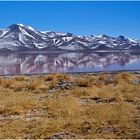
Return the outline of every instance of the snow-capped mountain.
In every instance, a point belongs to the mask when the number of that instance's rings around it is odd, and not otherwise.
[[[99,50],[135,50],[140,49],[140,41],[138,41],[122,36],[116,37],[111,37],[104,34],[99,36],[92,36],[94,35],[86,36],[77,36],[71,33],[61,33],[52,31],[44,32],[38,31],[33,28],[30,26],[28,26],[20,24],[13,24],[6,28],[2,29],[0,29],[0,51],[15,51],[34,50],[65,50],[72,51]]]

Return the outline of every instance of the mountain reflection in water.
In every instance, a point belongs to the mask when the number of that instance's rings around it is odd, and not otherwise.
[[[41,54],[33,53],[28,54],[14,53],[6,53],[0,54],[0,75],[15,74],[40,74],[44,73],[63,72],[88,72],[103,71],[124,70],[136,70],[140,69],[140,54],[130,53],[84,53],[78,52],[80,53],[45,53]]]

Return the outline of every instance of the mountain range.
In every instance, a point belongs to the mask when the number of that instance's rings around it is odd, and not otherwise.
[[[71,33],[63,33],[51,31],[39,31],[29,26],[21,24],[13,24],[4,29],[0,29],[0,51],[116,51],[120,50],[118,51],[130,50],[128,51],[136,50],[140,50],[140,41],[131,39],[123,36],[122,35],[117,37],[111,37],[107,35],[103,34],[99,36],[90,35],[88,36],[77,36]]]

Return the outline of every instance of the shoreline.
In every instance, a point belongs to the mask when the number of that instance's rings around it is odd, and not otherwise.
[[[4,77],[19,76],[35,76],[33,75],[37,76],[41,76],[42,74],[42,76],[47,75],[59,74],[74,75],[88,75],[92,74],[93,75],[108,74],[114,74],[125,73],[140,74],[140,69],[136,70],[120,70],[106,71],[97,71],[93,72],[95,71],[91,72],[90,71],[88,72],[56,72],[50,73],[52,72],[46,73],[40,73],[26,74],[6,74],[4,75],[0,74],[0,77]]]

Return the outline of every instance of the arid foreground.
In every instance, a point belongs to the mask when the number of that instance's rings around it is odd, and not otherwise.
[[[5,138],[48,138],[52,139],[59,138],[133,138],[140,139],[140,74],[126,73],[120,73],[118,74],[77,74],[73,75],[71,74],[67,75],[65,74],[56,74],[37,76],[22,76],[0,77],[0,139]]]

